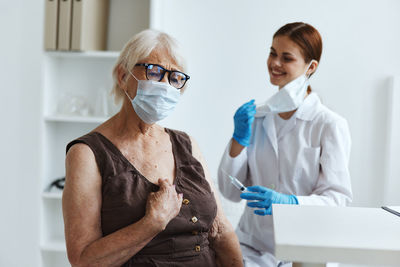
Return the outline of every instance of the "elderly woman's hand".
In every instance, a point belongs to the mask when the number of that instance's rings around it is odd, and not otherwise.
[[[176,192],[175,185],[171,185],[167,180],[160,179],[158,180],[160,188],[159,191],[150,193],[147,201],[146,210],[146,216],[150,216],[152,222],[153,222],[160,227],[160,230],[164,230],[167,225],[172,219],[178,215],[181,207],[182,203],[183,194],[179,194]]]

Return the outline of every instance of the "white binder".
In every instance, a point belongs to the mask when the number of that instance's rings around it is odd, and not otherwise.
[[[71,45],[71,50],[83,51],[94,50],[106,50],[108,16],[109,0],[73,0]]]
[[[72,0],[59,0],[59,25],[58,30],[59,28],[58,35],[58,50],[70,50],[71,44],[71,30],[72,8]]]
[[[59,1],[60,0],[45,0],[45,15],[44,36],[44,49],[47,50],[56,50],[57,48],[57,41],[58,23]]]

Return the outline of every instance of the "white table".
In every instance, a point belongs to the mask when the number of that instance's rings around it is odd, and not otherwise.
[[[275,254],[278,259],[298,262],[295,266],[325,266],[325,262],[332,262],[386,266],[384,265],[400,266],[400,217],[379,208],[334,207],[322,206],[278,205],[273,205],[273,218],[275,237]]]

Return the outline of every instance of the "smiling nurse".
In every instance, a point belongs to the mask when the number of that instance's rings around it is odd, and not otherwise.
[[[312,92],[308,79],[317,69],[322,51],[322,40],[317,30],[307,23],[287,23],[274,34],[267,63],[271,83],[279,87],[279,91],[262,105],[256,108],[253,100],[241,106],[235,113],[233,137],[228,144],[220,164],[218,174],[220,190],[226,198],[237,202],[243,199],[249,200],[236,230],[241,244],[245,266],[289,266],[292,264],[281,262],[274,257],[274,244],[272,204],[319,205],[347,205],[352,199],[351,185],[348,164],[351,142],[347,121],[323,105],[316,93]],[[231,184],[227,174],[236,177],[247,187],[247,192],[240,194]]]

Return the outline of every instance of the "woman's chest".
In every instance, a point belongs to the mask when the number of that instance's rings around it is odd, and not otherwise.
[[[102,226],[104,234],[108,234],[137,221],[141,219],[145,214],[147,199],[149,194],[158,190],[158,186],[151,183],[136,171],[132,170],[123,172],[108,178],[103,186],[102,219]],[[190,168],[183,166],[177,171],[176,184],[176,191],[183,194],[183,201],[179,215],[171,221],[165,233],[189,232],[197,229],[200,231],[207,231],[214,219],[216,212],[216,205],[213,193],[211,192],[210,187],[201,172],[198,172],[194,166]]]
[[[172,184],[175,178],[175,160],[172,148],[170,144],[169,145],[164,143],[159,142],[157,143],[150,144],[131,146],[133,147],[126,147],[123,149],[121,151],[124,157],[134,166],[137,171],[152,183],[158,184],[158,178],[168,179]]]

